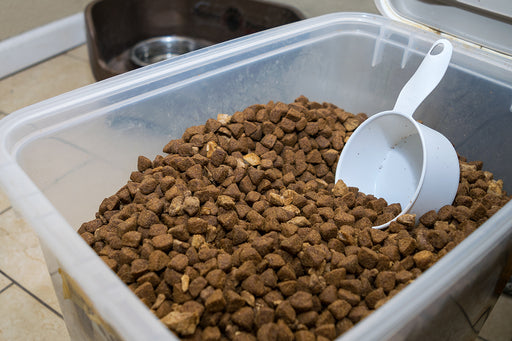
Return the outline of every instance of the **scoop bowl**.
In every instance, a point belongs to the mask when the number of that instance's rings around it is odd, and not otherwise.
[[[400,203],[402,210],[398,216],[384,224],[373,227],[379,229],[384,228],[404,213],[416,214],[417,218],[431,210],[437,210],[452,203],[457,192],[460,174],[458,158],[455,149],[448,139],[440,133],[416,121],[412,117],[415,110],[437,85],[444,75],[451,57],[452,46],[446,39],[436,41],[418,69],[402,90],[393,110],[381,112],[369,118],[356,129],[344,147],[337,165],[335,180],[342,180],[349,186],[358,187],[361,192],[385,199],[389,203]]]

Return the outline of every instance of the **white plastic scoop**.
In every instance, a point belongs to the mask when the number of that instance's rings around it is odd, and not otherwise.
[[[399,95],[393,110],[375,114],[360,125],[354,132],[345,145],[338,161],[335,178],[336,182],[341,179],[349,186],[358,187],[361,192],[383,198],[389,203],[401,203],[402,211],[397,217],[406,213],[416,214],[417,218],[431,210],[439,210],[442,206],[451,204],[455,198],[459,181],[459,164],[457,155],[450,141],[440,133],[415,121],[412,116],[416,109],[438,84],[444,75],[451,58],[452,46],[449,41],[442,39],[435,42],[415,73],[403,88]],[[373,228],[381,229],[388,226],[391,221]]]

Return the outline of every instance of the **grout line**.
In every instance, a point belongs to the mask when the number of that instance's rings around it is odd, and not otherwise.
[[[74,55],[71,53],[68,52],[64,54],[64,55],[73,59],[77,61],[80,61],[86,63],[88,66],[89,64],[89,60],[90,59],[79,56]]]
[[[1,211],[0,210],[0,215],[4,214],[5,213],[11,209],[12,209],[12,206],[8,206],[8,207],[4,209]]]
[[[12,282],[10,283],[4,287],[4,288],[0,290],[0,294],[1,294],[13,285],[15,284]]]
[[[78,61],[86,63],[89,62],[80,57],[69,54],[64,54],[64,56],[71,58],[76,61]]]
[[[14,283],[10,284],[14,284],[31,296],[44,306],[51,311],[56,315],[62,319],[64,319],[63,318],[62,314],[57,311],[37,296],[23,286],[14,279],[0,269],[0,274],[4,275],[6,277]]]

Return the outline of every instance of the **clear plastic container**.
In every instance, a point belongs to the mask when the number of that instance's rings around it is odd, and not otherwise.
[[[349,111],[373,114],[392,107],[401,88],[414,72],[438,35],[378,16],[358,13],[338,13],[306,20],[217,45],[100,82],[17,111],[0,121],[0,184],[14,204],[39,235],[51,275],[71,337],[77,340],[167,340],[176,339],[80,238],[76,231],[82,222],[93,219],[100,202],[126,183],[139,155],[155,157],[170,139],[180,137],[186,127],[201,124],[220,113],[230,114],[256,103],[265,103],[270,100],[288,102],[302,94],[313,100],[331,102]],[[445,257],[387,303],[343,336],[341,340],[467,339],[476,335],[510,275],[512,242],[512,203],[509,203]],[[439,86],[415,113],[415,118],[448,137],[454,144],[458,152],[473,160],[483,160],[485,168],[504,180],[508,192],[512,191],[512,66],[509,59],[454,41],[453,58],[446,74]]]

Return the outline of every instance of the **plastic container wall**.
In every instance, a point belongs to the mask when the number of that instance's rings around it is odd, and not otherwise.
[[[171,138],[179,138],[187,127],[200,124],[220,113],[231,114],[252,104],[273,101],[289,102],[302,94],[313,100],[331,102],[349,111],[372,114],[392,107],[400,90],[414,72],[428,49],[438,36],[373,15],[340,13],[314,18],[238,39],[109,79],[18,111],[0,121],[0,183],[17,209],[39,234],[71,338],[83,340],[166,340],[175,338],[107,267],[75,232],[81,223],[92,219],[102,199],[114,193],[127,182],[140,154],[153,158]],[[512,204],[508,204],[426,273],[344,336],[342,340],[459,339],[474,337],[483,323],[510,271],[512,243]],[[415,118],[448,137],[459,153],[473,160],[483,160],[485,168],[504,180],[508,192],[512,190],[512,139],[511,135],[512,69],[511,62],[455,42],[452,62],[440,85],[416,112]]]

